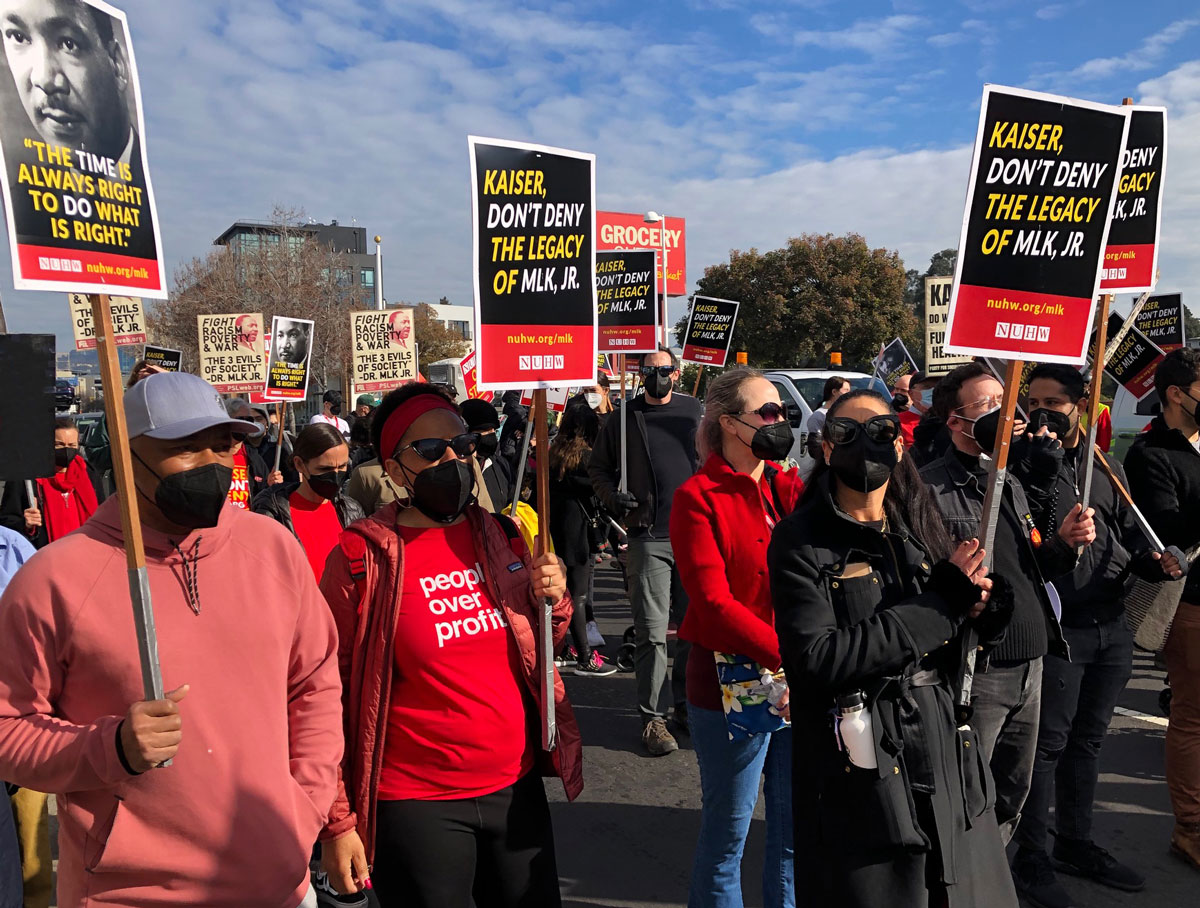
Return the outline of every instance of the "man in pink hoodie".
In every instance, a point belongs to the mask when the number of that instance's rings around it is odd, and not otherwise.
[[[0,600],[0,778],[58,796],[60,854],[58,904],[62,908],[108,905],[138,908],[177,906],[291,908],[316,902],[308,884],[308,858],[332,802],[343,743],[335,627],[302,551],[290,534],[271,519],[225,505],[236,436],[258,427],[228,417],[217,392],[199,377],[163,372],[133,386],[125,400],[166,698],[145,703],[117,497],[111,497],[82,528],[44,548],[17,573]]]

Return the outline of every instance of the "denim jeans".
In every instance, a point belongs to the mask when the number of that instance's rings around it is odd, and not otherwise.
[[[1044,659],[1040,658],[1007,666],[990,665],[987,672],[975,674],[972,697],[973,718],[970,723],[977,731],[993,775],[996,792],[995,814],[1005,846],[1013,838],[1030,788],[1037,745]]]
[[[742,908],[741,864],[744,847],[758,797],[760,777],[765,777],[766,843],[762,879],[764,908],[795,908],[791,779],[792,728],[730,742],[724,713],[688,704],[688,721],[700,771],[702,802],[701,830],[695,853],[688,908]]]
[[[14,817],[4,785],[0,781],[0,908],[21,908],[23,901],[22,867]]]
[[[1087,628],[1062,628],[1071,650],[1071,662],[1052,655],[1044,659],[1041,714],[1032,784],[1015,839],[1022,848],[1046,850],[1049,808],[1053,790],[1056,830],[1060,835],[1079,840],[1091,840],[1093,804],[1099,775],[1099,753],[1119,697],[1132,673],[1132,637],[1123,615],[1112,621]]]
[[[680,580],[670,540],[636,536],[629,539],[629,578],[635,633],[634,643],[638,706],[642,721],[664,717],[668,707],[686,703],[686,666],[690,644],[677,639],[671,678],[672,702],[663,706],[660,702],[668,665],[667,632],[670,621],[682,622],[687,606],[687,597]]]

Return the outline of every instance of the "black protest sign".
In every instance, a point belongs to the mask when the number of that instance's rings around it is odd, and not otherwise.
[[[1151,291],[1156,284],[1161,220],[1162,185],[1165,172],[1167,141],[1166,108],[1132,106],[1127,108],[1132,111],[1126,145],[1122,155],[1122,170],[1106,248],[1100,288],[1105,291],[1139,293]]]
[[[314,323],[310,320],[273,316],[271,342],[267,365],[267,377],[263,396],[270,400],[285,401],[304,400],[306,393],[312,345]]]
[[[603,353],[655,352],[658,347],[658,308],[655,291],[656,254],[654,250],[597,251],[596,279],[598,315],[598,352]]]
[[[1128,109],[998,86],[985,86],[960,242],[946,348],[951,353],[1076,364],[1085,362],[1112,207],[1117,193],[1120,161],[1129,120]]]
[[[16,481],[50,476],[55,472],[54,455],[55,389],[55,340],[54,335],[0,334],[0,385],[6,392],[0,396],[0,461],[6,481]]]
[[[1105,367],[1108,374],[1116,381],[1123,386],[1139,401],[1154,391],[1154,374],[1164,352],[1135,326],[1131,327],[1119,344]],[[1123,329],[1125,322],[1123,317],[1115,313],[1109,316],[1107,336],[1113,338]],[[1095,342],[1095,332],[1092,333],[1092,347]]]
[[[725,367],[739,307],[739,302],[696,295],[693,299],[682,354],[682,361],[704,366]]]
[[[888,389],[894,388],[895,384],[902,376],[912,374],[918,371],[916,362],[900,338],[896,338],[885,347],[875,364],[874,374],[881,378]]]
[[[1135,321],[1135,326],[1165,353],[1184,346],[1186,342],[1185,325],[1185,313],[1181,293],[1153,295],[1147,299]]]
[[[518,387],[544,389],[594,384],[597,324],[595,273],[595,156],[556,148],[470,136],[468,140],[471,160],[472,190],[473,260],[478,388],[485,391]]]
[[[180,370],[182,354],[180,350],[146,344],[144,348],[143,357],[147,365],[154,365],[165,371],[175,372]]]
[[[167,286],[162,248],[146,156],[145,124],[136,63],[125,13],[99,0],[29,0],[5,4],[5,58],[10,78],[0,83],[0,160],[15,287],[25,289],[167,298]]]

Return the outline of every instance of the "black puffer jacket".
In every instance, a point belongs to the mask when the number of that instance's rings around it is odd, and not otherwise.
[[[300,487],[300,483],[280,483],[269,487],[254,497],[251,504],[251,510],[275,519],[295,535],[295,529],[291,514],[290,495]],[[343,528],[367,515],[362,507],[355,499],[340,493],[333,502],[340,522]]]
[[[1164,545],[1173,545],[1186,552],[1200,544],[1200,454],[1179,430],[1171,429],[1161,415],[1154,419],[1149,429],[1135,440],[1125,458],[1125,470],[1128,475],[1131,496]],[[1189,570],[1182,597],[1187,602],[1200,605],[1200,570]]]
[[[979,591],[949,562],[932,565],[921,543],[900,526],[883,532],[849,518],[832,500],[826,473],[795,512],[776,527],[767,556],[783,667],[791,689],[796,879],[804,880],[811,904],[863,908],[885,905],[907,908],[932,904],[926,885],[926,867],[940,865],[952,908],[1017,905],[993,810],[994,791],[989,768],[974,730],[956,723],[952,685],[963,649],[956,638]],[[869,771],[852,766],[836,738],[832,714],[837,696],[863,690],[872,712],[878,769]],[[936,845],[939,858],[927,856]]]

